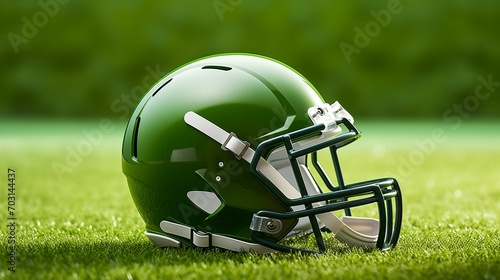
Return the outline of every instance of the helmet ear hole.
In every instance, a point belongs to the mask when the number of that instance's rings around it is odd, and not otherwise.
[[[195,206],[196,206],[202,210],[209,214],[213,214],[215,212],[221,207],[222,203],[215,193],[208,191],[188,191],[187,196]]]

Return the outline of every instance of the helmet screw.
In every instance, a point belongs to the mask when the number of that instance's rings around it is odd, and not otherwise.
[[[220,168],[224,167],[224,161],[223,163],[222,161],[218,163],[218,165]]]
[[[266,226],[267,230],[269,230],[271,232],[275,231],[277,227],[277,225],[275,221],[273,220],[271,220],[267,222]]]
[[[215,177],[216,181],[220,182],[221,181],[221,177],[219,176],[217,176]]]

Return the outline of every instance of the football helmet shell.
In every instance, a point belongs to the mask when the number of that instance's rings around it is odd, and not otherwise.
[[[327,104],[310,82],[290,67],[270,58],[246,54],[225,54],[203,58],[180,67],[164,77],[143,97],[131,117],[125,132],[122,150],[122,166],[135,204],[146,225],[146,235],[159,247],[178,247],[183,246],[216,247],[237,251],[252,251],[260,253],[279,251],[310,251],[285,245],[280,241],[299,234],[314,233],[318,251],[326,251],[322,231],[332,232],[337,239],[350,245],[386,249],[394,247],[398,240],[402,217],[402,196],[397,180],[392,177],[345,185],[336,150],[358,139],[361,135],[354,125],[354,119],[338,102]],[[322,168],[317,151],[329,149],[337,179],[337,186],[332,183],[327,172]],[[377,204],[378,220],[351,216],[351,208],[369,204]],[[340,219],[331,211],[344,210],[346,215]],[[314,168],[317,175],[312,175],[309,168]],[[318,187],[319,181],[329,189]]]

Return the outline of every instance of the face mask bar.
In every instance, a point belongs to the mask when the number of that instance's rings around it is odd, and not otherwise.
[[[380,218],[379,222],[378,235],[375,246],[379,249],[386,250],[396,246],[400,231],[402,219],[402,197],[398,182],[392,178],[378,179],[345,185],[337,153],[337,149],[347,145],[360,138],[361,134],[347,118],[336,119],[334,125],[321,123],[264,141],[256,148],[254,156],[250,163],[250,169],[269,191],[286,206],[305,206],[305,209],[283,213],[265,210],[259,211],[253,217],[270,221],[274,219],[281,220],[297,219],[307,216],[314,234],[319,252],[327,251],[321,231],[329,231],[328,227],[321,228],[317,218],[328,212],[344,210],[347,217],[352,215],[351,208],[376,203]],[[290,198],[283,194],[272,181],[258,170],[259,160],[271,151],[281,146],[285,147],[300,193],[300,198]],[[311,153],[311,162],[322,180],[331,192],[311,195],[307,191],[304,180],[301,174],[298,158],[309,155]],[[312,137],[316,137],[326,130],[327,126],[333,127],[343,124],[348,131],[332,138],[298,149],[294,148],[294,143]],[[318,253],[314,251],[291,247],[279,244],[274,240],[270,240],[261,232],[252,229],[251,237],[256,242],[276,250],[289,252]],[[333,185],[318,160],[317,151],[325,148],[329,148],[337,178],[338,186]],[[394,214],[392,198],[395,202],[395,212]],[[338,239],[343,240],[339,234]]]

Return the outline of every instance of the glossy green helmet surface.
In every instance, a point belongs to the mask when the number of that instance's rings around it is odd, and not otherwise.
[[[146,235],[157,245],[174,247],[194,245],[202,247],[212,246],[212,236],[224,244],[235,242],[234,248],[243,250],[246,242],[274,250],[287,250],[289,247],[272,246],[287,237],[291,236],[301,217],[315,224],[314,214],[297,217],[297,205],[278,190],[258,169],[258,160],[273,158],[273,154],[285,153],[283,135],[291,135],[290,145],[311,138],[320,139],[328,125],[316,124],[312,119],[311,108],[320,108],[325,102],[317,91],[306,79],[286,65],[265,57],[243,54],[229,54],[208,57],[187,64],[166,75],[144,96],[131,117],[125,132],[122,153],[122,167],[136,206],[146,225]],[[187,123],[186,116],[187,112],[192,112],[227,132],[231,132],[246,143],[241,155],[248,151],[259,153],[251,160],[245,161],[203,132],[203,127],[197,128]],[[385,237],[377,247],[394,246],[397,241],[391,228],[392,237]],[[300,176],[288,175],[287,180],[306,197],[299,186]],[[258,216],[259,211],[289,215],[281,219]],[[274,166],[277,170],[283,160],[295,160],[292,155],[282,157],[275,156]],[[301,203],[301,209],[320,207],[319,200],[307,204]],[[300,232],[310,232],[325,225],[319,222]],[[401,214],[397,210],[396,231],[399,236]],[[338,136],[341,130],[334,121],[335,128],[330,136]],[[305,155],[300,155],[295,161],[305,166]],[[265,222],[268,228],[261,229],[253,224]],[[335,149],[345,144],[334,141],[330,143]],[[200,246],[197,240],[208,240],[207,246]],[[287,170],[299,171],[287,163]],[[382,203],[394,196],[379,198]],[[321,195],[322,191],[314,189],[313,194]],[[292,171],[278,171],[284,176]],[[357,139],[361,135],[357,133],[350,141]],[[277,220],[279,231],[272,225]],[[303,129],[316,126],[311,132]],[[401,198],[399,188],[396,183],[396,191]],[[332,186],[332,190],[338,190],[339,186]],[[351,123],[344,119],[355,130]]]

